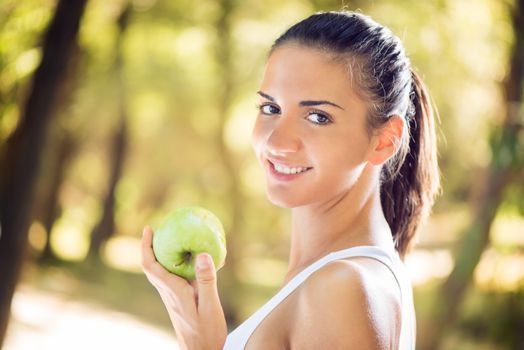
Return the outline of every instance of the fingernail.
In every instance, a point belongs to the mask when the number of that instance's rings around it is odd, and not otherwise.
[[[208,268],[210,265],[209,255],[205,253],[204,253],[197,255],[197,268],[201,270],[204,269]]]

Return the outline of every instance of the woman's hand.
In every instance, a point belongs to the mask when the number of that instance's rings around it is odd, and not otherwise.
[[[181,349],[190,350],[214,350],[222,349],[227,335],[227,327],[223,311],[218,294],[216,279],[216,273],[213,261],[209,254],[205,253],[197,255],[196,274],[196,281],[189,282],[183,278],[169,272],[156,261],[152,248],[153,231],[147,226],[143,230],[142,245],[142,267],[149,281],[157,289],[166,308],[176,333]]]

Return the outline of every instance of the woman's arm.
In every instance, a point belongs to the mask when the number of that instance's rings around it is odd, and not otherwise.
[[[182,350],[218,350],[223,348],[227,334],[227,327],[216,284],[216,273],[213,261],[209,254],[200,254],[197,258],[196,281],[190,282],[165,270],[156,260],[152,248],[152,242],[153,232],[149,227],[145,227],[143,232],[142,245],[142,265],[147,278],[158,291],[165,306],[177,335],[177,339]]]
[[[321,269],[306,281],[299,295],[296,318],[290,336],[290,349],[330,349],[389,350],[398,348],[398,338],[400,334],[400,302],[398,294],[392,293],[388,287],[384,287],[384,281],[380,282],[378,276],[370,276],[370,270],[349,259],[334,262]]]

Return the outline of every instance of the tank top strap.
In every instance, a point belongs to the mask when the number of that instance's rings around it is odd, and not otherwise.
[[[332,252],[320,259],[310,265],[295,276],[280,290],[276,296],[281,293],[282,295],[280,301],[284,299],[306,280],[310,275],[331,262],[338,260],[354,257],[367,257],[377,260],[385,265],[392,273],[400,289],[401,287],[401,283],[396,271],[395,264],[397,253],[393,250],[390,251],[380,247],[374,246],[356,246],[341,250]]]

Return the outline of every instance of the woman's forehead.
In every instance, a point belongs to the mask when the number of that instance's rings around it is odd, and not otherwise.
[[[334,60],[332,55],[320,50],[297,45],[286,45],[275,49],[268,58],[260,90],[275,95],[296,96],[300,98],[325,98],[335,99],[342,103],[352,103],[356,99],[360,100],[353,90],[353,86],[350,71],[347,65],[338,60]]]

